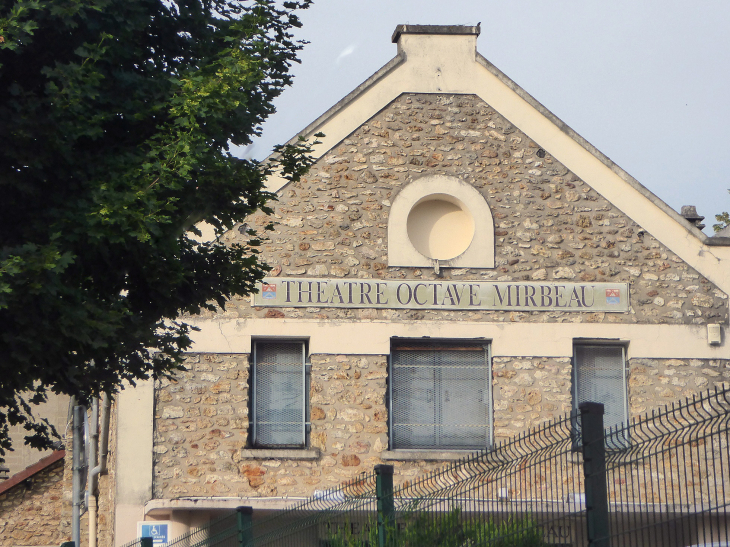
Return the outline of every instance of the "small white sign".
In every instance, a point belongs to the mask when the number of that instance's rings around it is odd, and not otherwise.
[[[167,544],[169,540],[170,521],[140,521],[137,525],[137,534],[138,538],[149,537],[153,538],[153,546],[163,546]]]

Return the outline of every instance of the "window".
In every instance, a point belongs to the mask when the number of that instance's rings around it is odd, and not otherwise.
[[[300,341],[256,341],[253,345],[251,416],[251,435],[252,445],[258,447],[306,447],[308,408],[308,381],[305,343]]]
[[[494,268],[494,225],[492,213],[482,193],[469,184],[458,178],[444,175],[427,175],[409,183],[394,197],[388,219],[388,266],[432,266],[439,265],[453,267]]]
[[[625,356],[625,346],[619,345],[582,343],[574,345],[574,363],[573,400],[575,410],[581,402],[596,402],[604,404],[604,428],[620,427],[626,424],[628,420],[628,414],[626,392]]]
[[[470,343],[442,341],[399,341],[392,346],[389,390],[391,423],[390,434],[391,447],[395,449],[470,450],[486,448],[491,442],[491,394],[489,345],[485,343]]]

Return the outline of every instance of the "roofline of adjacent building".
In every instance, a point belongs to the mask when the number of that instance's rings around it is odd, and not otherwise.
[[[59,450],[43,458],[34,464],[17,473],[3,482],[0,482],[0,495],[1,495],[29,478],[46,469],[55,463],[64,458],[66,454],[66,450]]]

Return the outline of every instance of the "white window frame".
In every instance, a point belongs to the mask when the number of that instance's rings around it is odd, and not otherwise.
[[[427,340],[421,339],[408,339],[394,338],[391,342],[391,352],[388,358],[388,404],[389,426],[389,445],[391,450],[454,452],[470,452],[491,447],[494,441],[493,412],[494,414],[492,371],[492,345],[491,340],[479,339],[431,339]],[[414,447],[398,446],[395,437],[395,428],[396,424],[394,412],[394,396],[393,389],[395,376],[394,371],[393,352],[400,346],[406,346],[411,343],[417,345],[429,345],[435,347],[442,345],[451,345],[470,346],[484,350],[486,363],[486,410],[487,446],[475,445],[463,448],[436,447],[432,446]]]
[[[266,338],[252,341],[252,360],[250,370],[250,418],[249,422],[250,444],[253,448],[299,448],[303,449],[308,446],[311,423],[309,419],[309,390],[311,365],[308,360],[308,345],[306,340],[298,339],[278,339]],[[302,365],[302,380],[301,437],[301,443],[285,443],[278,444],[261,442],[260,438],[261,422],[259,415],[260,409],[258,408],[261,398],[258,394],[259,388],[258,355],[259,347],[263,345],[275,345],[277,344],[294,344],[301,345]]]
[[[606,402],[600,400],[590,401],[604,404],[604,428],[623,428],[623,433],[619,436],[610,440],[607,444],[607,448],[624,448],[628,439],[629,409],[628,384],[627,379],[628,373],[627,342],[616,340],[575,339],[573,343],[572,376],[572,399],[573,409],[577,412],[579,404],[586,401],[580,400],[578,392],[580,381],[579,373],[581,366],[578,355],[578,348],[600,347],[605,348],[615,348],[620,350],[621,360],[621,388],[622,392],[621,421],[617,423],[606,423]]]

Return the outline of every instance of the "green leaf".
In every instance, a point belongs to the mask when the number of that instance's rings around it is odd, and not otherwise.
[[[302,46],[289,35],[297,20],[292,12],[309,6],[307,1],[283,8],[271,1],[223,1],[214,3],[192,0],[181,14],[163,0],[81,0],[70,2],[15,0],[0,11],[0,130],[6,137],[0,151],[3,198],[0,202],[0,360],[0,456],[9,448],[8,423],[20,423],[29,433],[29,442],[42,444],[50,433],[17,394],[49,390],[76,396],[82,401],[102,392],[114,392],[120,384],[168,374],[179,368],[183,352],[190,347],[189,327],[175,318],[224,305],[232,295],[247,295],[268,270],[252,247],[194,242],[190,232],[198,222],[208,221],[220,235],[266,204],[273,196],[264,190],[265,178],[277,168],[294,181],[311,165],[308,142],[279,149],[279,157],[266,166],[229,155],[229,143],[248,143],[273,108],[272,102],[291,81],[290,67]]]

